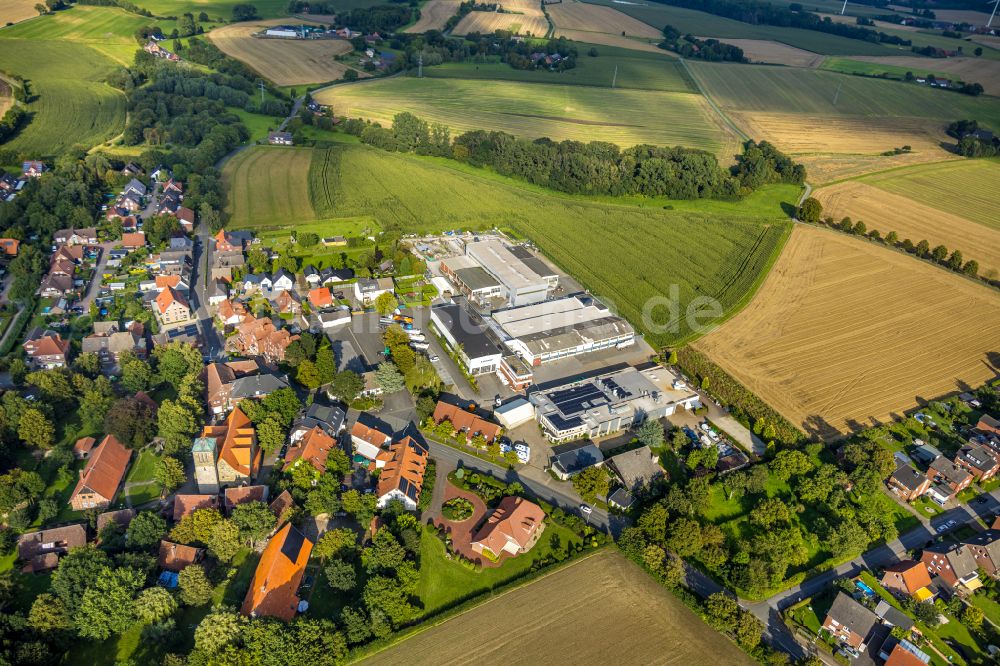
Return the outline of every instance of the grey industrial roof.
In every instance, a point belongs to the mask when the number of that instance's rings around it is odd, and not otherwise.
[[[453,302],[439,304],[432,306],[432,311],[440,323],[448,329],[448,333],[461,345],[464,353],[470,358],[502,354],[502,350],[484,325],[480,317],[458,303]]]
[[[527,266],[540,276],[546,277],[558,275],[557,273],[536,256],[523,246],[513,246],[509,248],[512,254],[523,262]]]
[[[463,284],[473,291],[500,286],[500,283],[484,269],[478,266],[455,270],[455,275]]]

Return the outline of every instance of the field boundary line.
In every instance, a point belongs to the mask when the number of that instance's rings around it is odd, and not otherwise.
[[[935,161],[916,164],[901,165],[877,171],[859,174],[828,182],[816,186],[816,190],[846,182],[862,180],[872,177],[901,171],[912,170],[917,170],[922,167],[939,167],[943,164],[955,163],[956,164],[963,163],[970,158],[960,159],[953,159],[949,158]]]
[[[347,663],[351,664],[359,662],[407,640],[426,631],[467,613],[481,606],[571,567],[597,555],[602,555],[609,551],[614,546],[601,546],[591,552],[560,563],[552,564],[536,575],[514,580],[498,592],[486,591],[478,601],[474,598],[469,606],[452,613],[446,610],[438,617],[417,624],[409,629],[405,629],[387,643],[363,654],[349,655]]]
[[[726,114],[722,110],[708,93],[694,72],[689,66],[686,59],[682,57],[677,57],[685,71],[695,84],[699,94],[706,100],[710,107],[714,110],[727,126],[731,128],[744,142],[752,138],[738,127],[732,119]]]

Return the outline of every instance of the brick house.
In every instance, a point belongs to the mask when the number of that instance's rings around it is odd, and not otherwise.
[[[246,315],[236,327],[235,334],[229,337],[226,342],[226,348],[229,352],[247,356],[261,356],[268,365],[276,364],[284,360],[285,352],[290,343],[299,339],[299,335],[293,335],[286,329],[277,329],[270,318],[255,318],[251,315]]]
[[[449,403],[439,401],[436,406],[432,417],[435,423],[439,424],[445,420],[450,422],[457,432],[464,432],[470,442],[476,435],[481,435],[488,444],[501,434],[502,429],[500,425],[488,421],[467,410]]]
[[[903,464],[895,470],[888,480],[887,485],[892,492],[900,499],[907,502],[915,500],[927,492],[931,483],[927,476],[907,464]]]
[[[978,564],[971,548],[963,544],[941,542],[924,549],[921,556],[921,561],[925,564],[929,574],[936,577],[952,590],[967,590],[978,586]]]
[[[821,627],[829,632],[837,641],[859,653],[863,653],[867,647],[866,643],[872,631],[879,622],[876,615],[843,592],[839,592],[828,612]]]
[[[200,492],[208,494],[217,493],[220,488],[251,483],[259,473],[264,453],[258,448],[255,430],[250,420],[243,411],[236,407],[229,415],[223,424],[205,426],[201,436],[194,442],[192,450],[195,466],[195,478]]]
[[[297,613],[300,600],[298,591],[314,544],[290,523],[286,523],[269,541],[263,552],[241,609],[243,615],[251,617],[273,617],[286,621],[292,620]]]
[[[165,325],[189,322],[192,317],[192,312],[187,299],[172,287],[166,287],[156,296],[154,312],[161,323]]]
[[[317,425],[308,431],[298,440],[289,445],[284,459],[285,463],[284,469],[288,470],[303,460],[311,465],[320,473],[325,472],[327,459],[330,453],[337,445],[336,441],[322,428]]]
[[[921,602],[933,597],[933,593],[930,589],[931,581],[926,565],[922,561],[904,560],[886,567],[881,583],[885,588],[902,597],[909,597]]]
[[[27,358],[28,365],[34,369],[47,369],[67,367],[70,347],[70,341],[62,339],[60,335],[50,330],[43,330],[36,328],[28,335],[28,339],[23,345]]]
[[[969,472],[976,481],[984,481],[993,477],[1000,468],[1000,461],[990,448],[980,445],[968,445],[962,447],[955,458],[954,463]]]
[[[106,435],[100,444],[93,450],[72,494],[69,503],[74,510],[79,511],[94,508],[105,509],[111,504],[121,485],[128,467],[132,452],[121,444],[113,435]]]
[[[544,530],[544,511],[537,505],[520,497],[507,496],[502,499],[496,509],[486,522],[472,538],[471,547],[473,551],[495,559],[505,552],[511,555],[521,554],[531,549]]]

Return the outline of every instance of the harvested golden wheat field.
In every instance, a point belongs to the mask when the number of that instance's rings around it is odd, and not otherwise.
[[[975,259],[979,264],[981,273],[986,274],[991,270],[1000,275],[1000,231],[949,212],[936,209],[903,196],[880,189],[861,181],[847,181],[819,189],[813,195],[824,205],[824,216],[829,215],[838,221],[846,215],[856,221],[864,221],[868,229],[878,229],[882,235],[894,230],[901,239],[910,238],[915,244],[925,238],[932,247],[943,243],[949,250],[960,249],[966,260]]]
[[[662,39],[662,32],[651,26],[610,7],[565,0],[559,3],[548,4],[546,8],[555,26],[557,36],[563,30],[613,34],[654,39]]]
[[[940,122],[921,118],[828,116],[804,114],[729,111],[728,115],[750,136],[770,141],[805,164],[808,170],[810,182],[820,184],[831,182],[845,177],[913,164],[941,161],[956,157],[939,145],[948,139]],[[911,152],[898,155],[881,155],[903,145],[911,146]]]
[[[829,437],[870,426],[917,406],[919,402],[975,386],[995,377],[1000,348],[1000,293],[950,272],[892,250],[830,230],[798,225],[767,279],[747,308],[695,344],[727,371],[811,435]]]
[[[668,51],[658,48],[654,42],[641,39],[628,37],[616,34],[556,29],[555,36],[564,37],[570,40],[580,42],[648,52],[671,57],[676,57],[676,55]]]
[[[756,663],[694,614],[675,597],[619,553],[608,548],[420,632],[366,659],[364,664],[406,664],[439,666],[500,661],[506,664],[608,664],[681,665],[695,663],[709,655],[720,664],[740,666]]]
[[[299,85],[332,81],[342,77],[349,67],[334,60],[334,56],[349,52],[352,47],[346,40],[333,39],[315,40],[265,39],[250,36],[272,25],[280,24],[288,20],[275,20],[233,24],[221,27],[208,33],[209,37],[218,48],[228,55],[241,61],[262,76],[281,86]],[[369,75],[359,70],[359,76],[364,77]]]
[[[0,27],[4,26],[9,23],[16,23],[40,15],[34,7],[38,4],[37,0],[2,0],[0,3]]]
[[[978,82],[983,86],[987,94],[996,95],[1000,94],[1000,61],[978,58],[939,58],[931,60],[927,58],[916,56],[890,56],[886,57],[864,56],[852,56],[849,60],[854,60],[906,68],[911,68],[915,74],[930,71],[944,73],[967,82]]]
[[[753,63],[781,64],[790,66],[811,68],[817,67],[822,63],[824,56],[806,50],[769,40],[743,39],[734,39],[726,38],[719,41],[736,46],[743,50],[745,56]]]
[[[515,13],[507,13],[472,11],[461,20],[452,32],[456,35],[463,35],[474,32],[485,34],[491,34],[498,30],[509,31],[516,34],[537,37],[543,37],[548,33],[549,27],[548,22],[541,10],[539,2],[530,0],[510,0],[501,4],[506,11]]]
[[[403,31],[410,33],[423,33],[429,30],[443,30],[448,19],[457,12],[461,0],[430,0],[420,8],[421,17],[417,22]]]

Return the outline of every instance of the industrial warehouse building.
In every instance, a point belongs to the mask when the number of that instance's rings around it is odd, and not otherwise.
[[[678,377],[662,366],[652,366],[642,370],[632,367],[530,394],[530,401],[535,406],[536,416],[547,438],[555,443],[583,437],[595,438],[624,430],[651,418],[657,419],[673,415],[679,407],[691,410],[701,407],[698,394],[681,384]]]
[[[464,256],[456,256],[441,261],[441,272],[447,275],[456,288],[470,300],[479,304],[488,306],[504,298],[504,286],[471,258]]]
[[[635,344],[635,331],[629,323],[612,313],[601,303],[589,295],[579,294],[568,297],[501,311],[493,312],[492,317],[502,332],[504,344],[530,366],[535,366],[558,359],[610,348],[620,348]]]
[[[431,322],[438,332],[460,359],[470,374],[475,375],[494,373],[500,367],[503,351],[493,335],[488,329],[480,317],[458,302],[449,302],[431,306]]]
[[[499,240],[483,240],[466,245],[466,256],[473,260],[503,286],[503,295],[513,307],[544,301],[558,285],[558,275],[524,248],[518,250],[523,256],[526,252],[531,261],[530,265]]]

